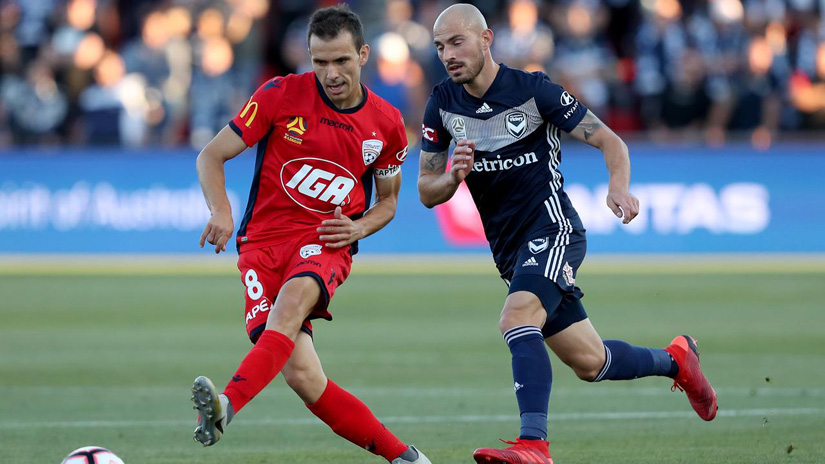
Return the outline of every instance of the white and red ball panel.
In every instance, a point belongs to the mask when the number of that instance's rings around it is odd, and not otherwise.
[[[60,464],[124,464],[124,462],[116,455],[108,449],[96,446],[86,446],[72,451]]]

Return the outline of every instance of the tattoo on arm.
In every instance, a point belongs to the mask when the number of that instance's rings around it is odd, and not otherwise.
[[[604,125],[589,109],[585,116],[581,121],[576,127],[575,131],[580,131],[583,135],[585,141],[588,141],[597,131],[601,129]]]
[[[438,153],[423,151],[422,150],[420,160],[420,170],[423,172],[434,173],[439,174],[445,172],[447,164],[447,151],[438,152]]]

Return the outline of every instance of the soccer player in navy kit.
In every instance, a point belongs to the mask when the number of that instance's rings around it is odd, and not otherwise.
[[[460,4],[447,8],[434,24],[434,44],[449,76],[433,89],[424,116],[418,186],[421,200],[428,208],[449,201],[462,181],[466,182],[478,209],[498,269],[509,289],[498,325],[511,352],[514,387],[521,415],[520,436],[506,449],[480,448],[473,455],[481,463],[552,464],[547,441],[547,416],[552,377],[550,361],[545,344],[584,381],[625,380],[654,375],[674,378],[674,387],[685,391],[696,413],[705,420],[713,420],[717,409],[716,394],[700,369],[695,339],[684,335],[676,337],[666,349],[640,348],[619,340],[602,340],[591,324],[580,301],[583,294],[574,281],[586,249],[585,229],[565,192],[559,166],[561,160],[559,129],[603,151],[609,175],[607,206],[627,225],[639,212],[639,201],[629,192],[630,170],[628,151],[623,141],[575,98],[542,73],[526,73],[494,62],[490,50],[494,35],[475,6]],[[450,140],[456,141],[449,169],[447,162]]]

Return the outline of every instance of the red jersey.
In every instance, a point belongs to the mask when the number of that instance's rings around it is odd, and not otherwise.
[[[401,165],[407,154],[407,139],[402,117],[398,109],[364,87],[364,100],[356,107],[340,110],[330,101],[313,72],[271,79],[257,90],[229,125],[249,147],[258,144],[256,165],[246,211],[237,234],[238,248],[258,248],[281,242],[288,238],[314,232],[323,220],[331,218],[336,207],[341,205],[343,214],[355,219],[363,215],[371,202],[373,177],[388,178],[399,174]]]

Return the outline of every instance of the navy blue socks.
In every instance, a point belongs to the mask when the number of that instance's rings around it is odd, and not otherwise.
[[[675,361],[671,357],[664,349],[639,347],[631,345],[623,341],[615,340],[604,340],[606,361],[604,366],[594,381],[609,380],[626,380],[649,376],[661,376],[674,377],[678,371]]]
[[[505,332],[504,338],[510,349],[512,357],[512,367],[514,382],[514,387],[520,411],[521,421],[520,439],[547,439],[547,414],[552,381],[552,373],[549,355],[545,346],[544,339],[540,329],[534,326],[518,326]]]

